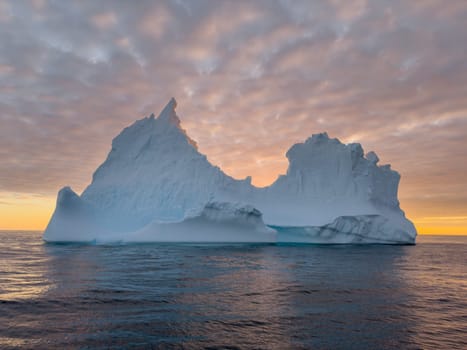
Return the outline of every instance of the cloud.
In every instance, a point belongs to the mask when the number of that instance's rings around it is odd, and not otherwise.
[[[178,99],[178,112],[185,127],[211,161],[238,178],[252,174],[257,184],[265,184],[287,168],[285,152],[293,143],[302,141],[313,133],[324,131],[347,142],[360,141],[366,150],[376,150],[383,162],[391,163],[402,175],[401,198],[409,205],[422,204],[429,193],[432,203],[448,200],[457,208],[466,208],[467,180],[461,175],[466,173],[467,101],[467,45],[462,45],[467,27],[467,5],[462,1],[439,2],[375,1],[259,1],[253,2],[209,1],[67,2],[50,0],[34,2],[0,1],[0,191],[52,194],[63,185],[70,184],[79,191],[90,181],[92,171],[104,160],[112,139],[121,129],[144,115],[159,111],[172,95]]]

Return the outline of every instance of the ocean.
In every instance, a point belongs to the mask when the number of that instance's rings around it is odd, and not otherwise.
[[[415,246],[341,245],[279,245],[257,244],[241,245],[177,244],[103,245],[47,244],[42,241],[40,232],[13,232],[1,231],[0,236],[0,349],[11,349],[304,349],[467,349],[467,236],[419,236]]]

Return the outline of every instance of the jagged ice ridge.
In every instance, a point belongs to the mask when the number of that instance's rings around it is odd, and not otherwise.
[[[326,133],[315,134],[304,142],[293,145],[286,154],[289,161],[287,173],[281,176],[270,186],[263,188],[253,186],[249,177],[244,180],[234,179],[212,164],[198,151],[196,143],[185,132],[175,111],[176,101],[172,98],[156,119],[153,114],[136,122],[122,131],[112,142],[112,148],[106,160],[94,173],[92,182],[79,197],[68,186],[59,191],[55,211],[44,233],[45,241],[103,242],[260,242],[323,243],[366,243],[415,244],[416,230],[400,208],[397,194],[400,175],[388,165],[378,165],[379,157],[373,152],[365,154],[359,143],[343,144],[338,140],[329,138]]]

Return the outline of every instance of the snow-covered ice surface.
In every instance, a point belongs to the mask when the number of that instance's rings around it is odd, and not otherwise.
[[[365,156],[361,145],[355,143],[346,145],[324,133],[314,135],[302,143],[293,145],[286,154],[289,161],[288,173],[280,176],[270,187],[258,188],[252,185],[250,179],[236,180],[209,162],[205,156],[198,152],[196,143],[184,131],[175,112],[176,102],[173,98],[156,119],[154,115],[137,121],[122,131],[112,142],[112,148],[106,160],[94,173],[92,182],[79,197],[67,186],[58,193],[56,209],[42,238],[47,241],[104,242],[277,242],[304,243],[371,243],[410,244],[415,242],[416,230],[400,208],[397,194],[400,175],[388,165],[378,165],[379,157],[372,151]]]
[[[155,222],[148,225],[128,237],[124,237],[121,241],[134,242],[149,242],[153,241],[164,242],[237,242],[242,243],[251,242],[274,243],[277,241],[277,234],[275,230],[266,226],[263,221],[261,212],[249,205],[225,202],[210,202],[199,212],[195,211],[179,222],[165,223]]]

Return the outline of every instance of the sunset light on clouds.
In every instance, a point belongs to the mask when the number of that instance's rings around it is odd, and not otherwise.
[[[467,234],[467,46],[464,41],[467,30],[467,6],[465,1],[283,1],[75,1],[0,1],[0,192],[0,229],[44,229],[53,210],[57,191],[67,184],[80,193],[91,180],[92,173],[107,155],[113,137],[135,120],[160,111],[173,95],[178,101],[177,111],[184,127],[210,161],[236,179],[252,175],[254,185],[266,186],[287,169],[286,151],[293,144],[322,131],[345,142],[360,142],[366,151],[375,150],[383,164],[388,163],[402,175],[399,193],[402,208],[422,233]]]

